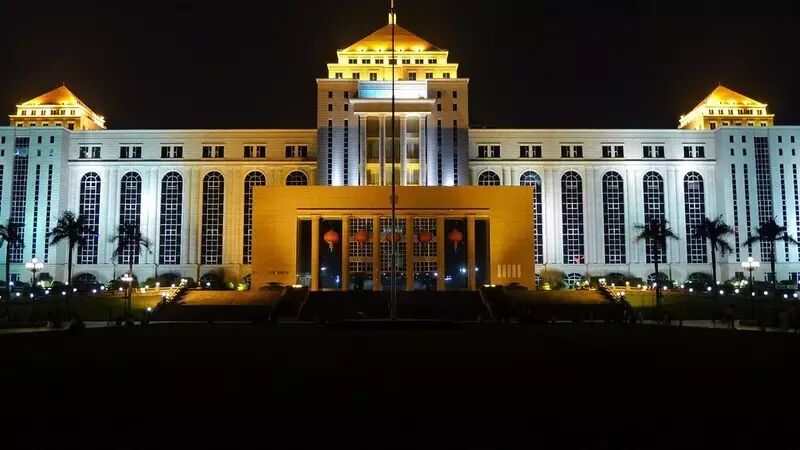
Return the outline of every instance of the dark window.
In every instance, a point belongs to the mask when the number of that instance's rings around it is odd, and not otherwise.
[[[579,146],[573,146],[573,156],[576,158],[582,158],[583,156],[583,149],[581,145],[577,145]]]
[[[612,156],[612,147],[609,145],[606,145],[602,146],[602,157],[605,158],[611,158]]]
[[[162,146],[161,149],[161,158],[169,158],[170,156],[170,147],[168,146]]]
[[[297,147],[298,153],[298,157],[303,158],[307,158],[308,156],[308,146],[306,145],[300,145]]]
[[[332,91],[328,91],[328,98],[333,98],[333,93]]]
[[[438,105],[437,103],[437,111],[441,111],[442,109],[440,102]]]
[[[343,94],[345,99],[348,99],[349,97],[349,91],[344,91]]]
[[[458,109],[457,104],[453,104],[453,111],[457,111]]]
[[[173,147],[173,158],[182,158],[182,156],[183,146],[177,146]]]
[[[333,109],[333,105],[331,104],[326,105],[328,106],[328,111],[332,111]]]
[[[369,76],[370,81],[377,81],[377,73],[370,73]]]
[[[433,73],[431,72],[426,72],[425,74],[425,78],[428,79],[433,79]]]
[[[783,142],[782,140],[782,136],[778,136],[778,143],[782,143]]]
[[[349,111],[349,104],[345,103],[344,106],[344,111]]]
[[[205,158],[211,158],[212,156],[212,147],[210,146],[203,146],[202,149],[202,157]]]
[[[746,136],[742,135],[741,137],[741,141],[742,143],[746,143]]]
[[[500,156],[500,146],[498,145],[492,145],[491,148],[491,157],[494,158],[499,158]]]
[[[734,142],[734,138],[733,135],[730,135],[729,138],[729,142],[732,143]]]
[[[262,145],[258,146],[256,146],[256,157],[261,158],[265,158],[266,156],[266,146]]]
[[[478,148],[478,157],[481,158],[487,158],[488,156],[488,146],[486,145],[479,145]]]
[[[569,158],[570,156],[570,148],[571,147],[562,145],[561,148],[561,157],[564,158]]]
[[[453,91],[452,93],[452,97],[455,99],[459,98],[458,97],[458,93],[457,91]]]
[[[37,136],[37,143],[40,144],[42,143],[42,136]]]
[[[704,146],[695,146],[695,157],[700,158],[704,158],[705,156],[704,150]]]
[[[520,148],[520,157],[522,158],[526,158],[530,157],[530,147],[527,145],[521,145]]]
[[[55,139],[54,136],[50,136],[50,142],[51,144],[54,143]]]
[[[224,146],[215,146],[215,157],[218,158],[223,158],[224,156]]]
[[[253,146],[247,145],[245,147],[244,145],[244,150],[243,154],[244,158],[252,158],[253,156]]]
[[[291,145],[286,145],[285,148],[285,157],[288,158],[293,158],[295,155],[295,146]]]
[[[730,156],[735,156],[734,150],[732,147],[730,150]]]
[[[690,146],[685,146],[683,147],[684,157],[687,158],[692,158],[692,147]]]
[[[408,79],[412,81],[416,80],[417,76],[416,72],[410,72],[408,75]]]

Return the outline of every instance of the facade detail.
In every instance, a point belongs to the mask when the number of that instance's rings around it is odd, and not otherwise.
[[[635,240],[639,226],[650,220],[667,220],[679,237],[658,252],[665,275],[677,281],[711,269],[708,244],[691,237],[701,217],[721,217],[736,230],[730,241],[736,251],[718,259],[721,278],[733,278],[749,255],[765,263],[775,256],[779,281],[800,275],[800,253],[796,246],[761,246],[740,247],[762,222],[773,217],[797,238],[800,221],[797,151],[800,146],[800,126],[776,126],[767,105],[720,85],[679,120],[678,129],[490,129],[469,126],[469,84],[448,52],[399,25],[393,14],[385,26],[342,50],[327,65],[327,77],[317,79],[317,122],[311,129],[201,130],[114,130],[64,85],[14,107],[9,127],[0,127],[0,220],[21,226],[24,244],[12,247],[10,262],[13,280],[25,278],[24,262],[35,256],[46,263],[43,271],[62,281],[66,275],[66,247],[48,245],[47,233],[65,209],[84,216],[91,231],[75,253],[74,276],[106,281],[122,274],[117,266],[132,260],[139,279],[170,272],[199,279],[212,271],[231,281],[253,274],[262,245],[254,233],[262,206],[259,193],[280,187],[287,196],[321,186],[345,186],[350,195],[395,183],[420,195],[415,189],[455,187],[487,190],[498,205],[506,201],[506,187],[524,185],[533,225],[523,231],[532,244],[526,259],[491,266],[493,281],[509,280],[535,269],[528,285],[547,271],[561,271],[569,282],[613,273],[652,279],[653,247]],[[367,214],[331,209],[331,219],[303,213],[308,235],[334,230],[344,241],[340,286],[383,285],[385,271],[392,267],[407,274],[404,286],[414,288],[462,278],[443,260],[451,249],[475,241],[469,230],[502,239],[490,229],[481,231],[487,216],[445,212],[442,196],[436,214],[424,215],[409,209],[394,227],[377,203]],[[119,224],[136,224],[155,244],[152,254],[112,256],[114,247],[107,241]],[[317,277],[305,266],[295,270],[308,276],[290,281],[313,284],[337,283]],[[386,255],[393,242],[397,250],[393,261]],[[763,264],[756,274],[762,280],[769,265]],[[391,36],[395,32],[394,59]],[[479,278],[465,276],[470,284]]]

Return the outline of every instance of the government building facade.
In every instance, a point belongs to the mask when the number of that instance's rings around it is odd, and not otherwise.
[[[773,256],[768,245],[741,246],[761,223],[773,217],[796,237],[800,220],[800,190],[798,178],[800,126],[775,126],[766,105],[720,85],[679,121],[677,129],[514,129],[474,128],[469,125],[469,79],[462,76],[448,52],[404,29],[391,14],[387,25],[336,54],[325,78],[317,79],[317,125],[315,129],[201,130],[108,130],[104,119],[63,86],[16,106],[8,127],[0,127],[0,220],[21,226],[24,244],[12,246],[9,263],[12,279],[28,280],[24,263],[35,257],[44,263],[44,270],[58,280],[66,280],[66,246],[50,246],[47,235],[65,209],[85,217],[92,231],[74,253],[74,275],[103,282],[125,273],[131,257],[138,279],[171,272],[196,279],[215,272],[232,282],[249,276],[253,271],[254,188],[261,186],[333,186],[360,187],[396,185],[403,187],[478,186],[489,191],[497,186],[533,186],[529,212],[534,219],[530,235],[535,280],[548,271],[561,271],[569,282],[607,274],[652,278],[654,249],[636,240],[637,226],[653,219],[666,219],[681,239],[669,242],[661,257],[663,272],[676,281],[710,271],[709,245],[690,236],[702,217],[721,217],[736,230],[729,240],[735,251],[719,259],[720,279],[733,278],[749,256],[767,263]],[[115,245],[108,240],[119,224],[135,224],[154,242],[152,253],[112,257]],[[775,256],[778,280],[798,279],[800,272],[799,248],[778,243]],[[347,229],[369,228],[379,249],[381,217],[365,222],[355,213],[347,218]],[[347,261],[342,279],[364,270],[360,247],[346,247]],[[409,269],[440,276],[435,257]],[[415,240],[434,228],[433,223],[424,230],[408,229],[408,240]],[[314,273],[296,273],[288,277],[310,284]],[[763,280],[770,264],[763,264],[755,275]],[[395,32],[395,53],[392,59],[392,27]],[[256,245],[267,246],[268,238],[262,236]],[[494,202],[505,202],[500,188]],[[382,272],[372,265],[368,272]]]

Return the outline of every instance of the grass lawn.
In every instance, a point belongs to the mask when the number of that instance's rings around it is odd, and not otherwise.
[[[688,320],[697,319],[711,319],[716,309],[715,319],[721,318],[726,308],[731,305],[735,318],[751,318],[751,308],[755,307],[755,316],[773,322],[777,313],[782,310],[787,310],[799,305],[796,301],[789,302],[775,299],[771,296],[756,296],[755,301],[751,302],[747,294],[715,296],[708,294],[688,294],[677,291],[668,291],[663,293],[662,299],[665,310],[677,317]],[[649,312],[655,308],[655,292],[651,290],[645,291],[630,289],[626,292],[626,298],[633,307]]]
[[[107,320],[110,309],[113,319],[123,314],[124,296],[120,293],[99,293],[97,294],[72,294],[69,299],[69,307],[73,314],[84,320]],[[38,318],[46,320],[48,313],[64,312],[65,307],[65,297],[58,295],[42,296],[37,299],[35,307]],[[20,297],[13,300],[9,307],[9,316],[12,322],[17,321],[26,321],[31,317],[32,307],[32,301]],[[156,293],[141,294],[137,293],[132,296],[131,308],[134,315],[141,316],[147,307],[155,307],[161,297]],[[6,306],[4,300],[0,305],[0,314],[4,314]]]

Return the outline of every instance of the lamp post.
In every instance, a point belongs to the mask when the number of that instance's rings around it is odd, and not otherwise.
[[[757,269],[761,264],[753,259],[753,257],[748,257],[748,260],[741,263],[742,269],[749,271],[749,279],[751,298],[751,319],[755,317],[754,298],[753,271]]]
[[[128,284],[126,295],[124,311],[124,315],[128,314],[130,307],[131,290],[133,278],[131,274],[126,273],[121,276],[121,281],[129,283]]]
[[[39,261],[36,257],[33,257],[31,261],[26,263],[25,264],[26,269],[32,272],[32,276],[31,287],[35,286],[35,273],[43,268],[43,263]]]

